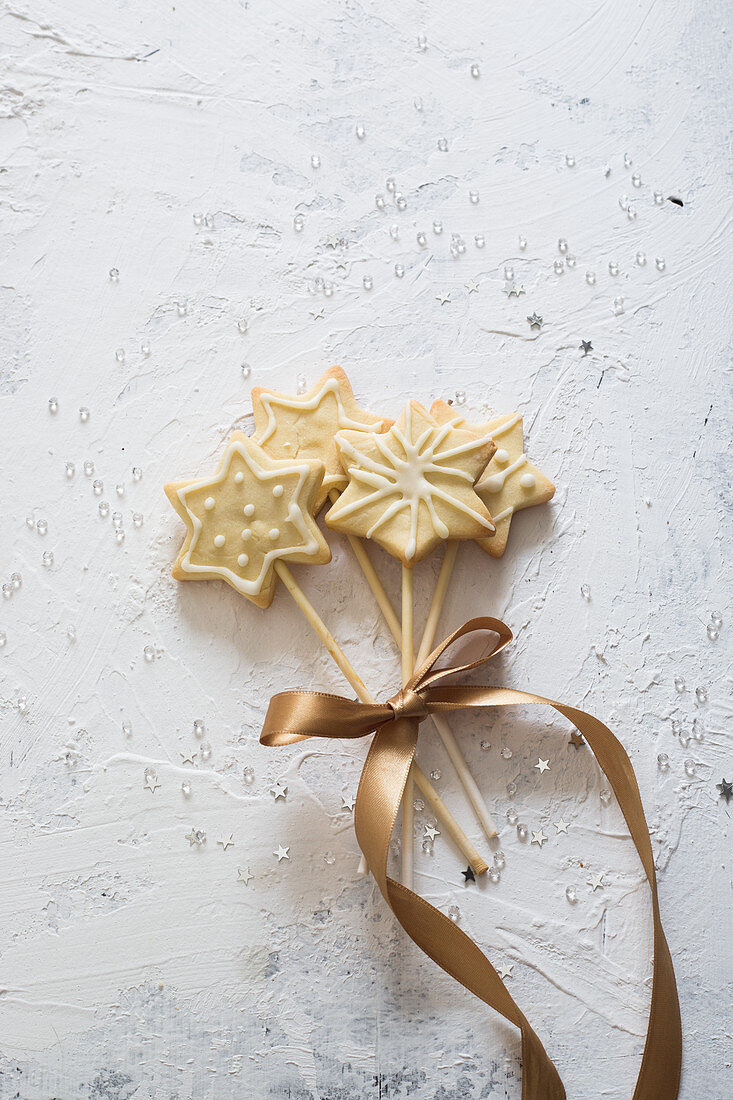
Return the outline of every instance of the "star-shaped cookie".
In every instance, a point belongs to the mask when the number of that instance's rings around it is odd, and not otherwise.
[[[478,433],[489,433],[495,441],[497,450],[476,485],[476,491],[491,513],[496,527],[495,537],[476,539],[478,545],[493,557],[501,557],[506,548],[512,516],[519,510],[548,501],[554,496],[555,486],[542,472],[529,462],[524,452],[522,416],[518,413],[502,415],[480,425],[470,424],[443,401],[435,401],[431,407],[431,413],[441,423],[451,423],[457,427]]]
[[[325,475],[316,499],[315,512],[319,511],[333,488],[340,490],[347,484],[335,440],[338,430],[385,431],[394,421],[368,412],[358,405],[345,372],[338,366],[330,367],[307,393],[296,396],[256,387],[251,390],[255,425],[254,439],[274,458],[318,459],[325,464]]]
[[[208,478],[170,483],[165,486],[166,495],[189,530],[171,572],[177,580],[222,579],[260,607],[268,607],[272,601],[277,580],[273,566],[277,560],[316,564],[329,562],[331,553],[312,516],[324,471],[323,463],[317,461],[272,459],[249,437],[236,431],[230,438],[217,472]]]
[[[344,431],[338,433],[336,439],[349,480],[348,486],[326,517],[327,525],[338,530],[377,541],[391,554],[410,566],[423,559],[444,539],[489,538],[495,530],[491,515],[474,491],[474,482],[493,454],[495,447],[488,433],[481,436],[446,423],[442,425],[414,400],[406,406],[396,424],[384,433]]]

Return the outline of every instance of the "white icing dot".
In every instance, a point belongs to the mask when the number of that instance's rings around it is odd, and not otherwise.
[[[503,488],[505,477],[504,473],[487,477],[482,483],[481,488],[490,493],[497,493]]]
[[[247,554],[243,553],[238,556],[238,563],[240,567],[244,568],[249,562],[249,558]]]
[[[277,498],[281,497],[283,494],[283,486],[277,483],[272,490],[272,495]]]
[[[254,514],[255,510],[255,504],[249,503],[244,506],[243,511],[245,516],[250,517]]]
[[[244,480],[244,474],[242,471],[238,471],[235,475],[234,480],[236,484],[241,484]]]
[[[204,502],[204,506],[206,510],[212,510],[215,506],[215,499],[211,496],[206,498]]]
[[[250,528],[244,528],[241,532],[241,536],[242,540],[246,541],[251,538],[252,532]]]
[[[504,449],[498,449],[494,456],[498,464],[505,465],[509,460],[509,453]]]
[[[520,485],[524,488],[530,489],[535,487],[535,476],[530,473],[526,473],[520,477]]]
[[[278,539],[280,535],[280,532],[278,528],[272,528],[269,532],[269,536],[270,540],[274,541]]]
[[[218,549],[224,546],[226,540],[224,534],[217,534],[214,539],[214,544]]]

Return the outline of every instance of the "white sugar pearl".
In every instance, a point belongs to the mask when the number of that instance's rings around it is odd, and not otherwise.
[[[373,288],[373,279],[371,275],[365,275],[362,280],[364,289],[368,291]]]
[[[470,68],[470,73],[473,79],[478,79],[480,75],[480,70],[479,65],[474,63]]]
[[[565,892],[568,903],[572,905],[576,904],[578,899],[576,887],[572,885],[568,885]]]
[[[269,530],[268,536],[271,541],[276,541],[280,536],[280,532],[278,528],[274,527]]]
[[[216,548],[221,548],[225,545],[226,539],[223,534],[217,534],[214,539],[214,544]]]
[[[212,510],[215,506],[215,498],[210,496],[205,499],[204,504],[205,509],[208,511]]]
[[[272,489],[272,493],[273,497],[278,498],[282,497],[284,492],[282,484],[276,484]]]
[[[249,555],[243,553],[238,556],[238,563],[241,568],[245,568],[249,561]]]

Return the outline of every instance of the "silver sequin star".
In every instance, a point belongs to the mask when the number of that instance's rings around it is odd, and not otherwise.
[[[154,791],[161,786],[155,774],[152,774],[147,776],[145,780],[144,787],[152,792],[156,792]]]
[[[242,881],[247,886],[254,877],[249,868],[249,866],[245,869],[238,868],[238,881]]]
[[[217,843],[221,845],[225,852],[229,846],[233,846],[234,843],[233,838],[233,834],[229,834],[227,837],[223,836],[218,839]]]
[[[279,845],[277,850],[272,853],[277,857],[279,863],[284,859],[290,859],[289,854],[289,847],[283,848],[282,845]]]
[[[479,284],[472,280],[470,280],[464,284],[469,294],[477,292],[479,288]]]
[[[281,798],[285,801],[288,790],[287,786],[278,781],[270,788],[270,792],[273,796],[275,801]]]
[[[434,840],[436,836],[441,835],[439,831],[430,825],[424,825],[424,837],[431,840]]]
[[[186,839],[188,840],[191,847],[195,845],[200,846],[206,842],[206,834],[203,830],[192,827],[190,833],[186,835]]]
[[[342,796],[342,809],[350,811],[354,811],[355,800],[354,796],[350,794]]]
[[[340,242],[340,238],[336,235],[330,234],[327,239],[327,246],[329,246],[333,249],[335,249],[339,246]]]
[[[543,323],[543,318],[534,311],[533,314],[527,316],[527,320],[531,328],[537,328],[541,330]]]
[[[436,300],[438,300],[442,306],[451,302],[451,298],[450,293],[441,292],[436,296]]]
[[[514,280],[505,280],[503,290],[507,297],[515,296],[517,297],[521,294],[525,293],[523,286],[521,284],[517,284]]]
[[[558,834],[563,833],[567,834],[570,823],[565,822],[562,818],[557,821],[553,823],[556,829]]]
[[[538,831],[533,831],[531,843],[533,844],[535,843],[541,848],[544,842],[546,842],[548,838],[547,838],[542,829]]]
[[[509,977],[512,977],[513,964],[503,964],[497,971],[500,977],[504,980]]]
[[[542,774],[550,768],[549,760],[543,760],[542,758],[538,758],[538,764],[534,765],[534,769],[539,770],[540,774]]]
[[[194,764],[197,753],[193,750],[189,750],[185,753],[179,753],[183,764]]]
[[[592,887],[594,893],[598,888],[603,888],[604,884],[602,880],[603,880],[603,873],[593,876],[586,882]]]
[[[312,310],[310,312],[313,319],[324,319],[324,308],[320,306],[320,308]]]

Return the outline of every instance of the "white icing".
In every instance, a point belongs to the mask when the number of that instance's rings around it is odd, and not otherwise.
[[[505,465],[509,460],[509,453],[504,449],[500,449],[496,451],[495,456],[494,456],[497,463],[501,465]]]
[[[279,538],[280,534],[280,530],[275,527],[269,530],[268,536],[271,541],[275,541]]]
[[[272,493],[273,497],[278,498],[282,497],[283,493],[283,485],[278,484],[273,486]]]
[[[492,516],[495,523],[497,523],[513,515],[514,510],[513,505]]]
[[[249,560],[249,555],[243,553],[238,556],[238,563],[240,567],[244,568],[248,564]]]
[[[390,504],[368,530],[366,537],[371,538],[379,529],[401,511],[410,509],[410,525],[404,556],[408,562],[415,556],[421,502],[425,504],[434,532],[441,539],[449,538],[451,532],[437,514],[434,501],[440,499],[474,519],[489,531],[494,532],[493,524],[461,500],[433,484],[428,478],[429,473],[447,474],[471,485],[472,477],[462,470],[446,464],[448,459],[478,448],[491,440],[490,434],[440,452],[440,446],[453,429],[449,423],[438,427],[428,426],[415,441],[412,437],[412,407],[407,405],[404,434],[395,426],[390,431],[404,449],[406,458],[402,459],[389,448],[384,437],[375,433],[371,437],[386,462],[381,463],[367,456],[349,441],[342,440],[342,447],[347,458],[357,464],[347,468],[351,479],[374,490],[363,498],[336,509],[334,518],[342,519],[396,494],[398,498]]]
[[[535,488],[536,480],[534,475],[530,473],[525,473],[520,479],[520,485],[524,488]]]
[[[273,564],[278,559],[295,554],[316,555],[320,545],[309,527],[300,502],[301,495],[312,472],[311,464],[295,463],[285,466],[279,464],[277,470],[266,469],[260,466],[241,441],[233,440],[228,444],[221,470],[214,478],[208,478],[190,483],[178,490],[178,498],[190,517],[193,533],[187,550],[180,560],[180,568],[191,575],[216,573],[226,579],[243,594],[251,596],[259,594]],[[237,574],[226,565],[197,564],[190,560],[200,538],[203,528],[202,520],[192,512],[186,503],[188,494],[206,487],[225,484],[235,454],[239,456],[252,476],[263,484],[280,479],[285,475],[296,475],[298,480],[288,507],[287,520],[295,529],[301,541],[293,545],[274,546],[263,553],[261,566],[257,576],[249,580]],[[253,533],[246,527],[242,532],[242,537],[247,540]],[[271,528],[270,536],[280,537],[279,529]],[[238,563],[241,567],[241,554]]]
[[[205,509],[211,511],[215,506],[215,499],[210,496],[205,499],[204,504]]]
[[[238,471],[235,475],[234,480],[236,484],[242,484],[244,480],[244,474],[242,471]]]
[[[252,532],[250,528],[244,528],[241,533],[242,540],[247,541],[252,537]]]
[[[226,539],[223,534],[217,534],[214,539],[214,544],[217,548],[221,548],[225,545]]]
[[[269,393],[260,393],[259,400],[267,415],[267,426],[257,437],[260,445],[264,445],[276,430],[277,422],[273,407],[277,406],[299,412],[313,411],[318,407],[327,394],[332,394],[336,400],[337,410],[337,424],[339,429],[378,431],[382,428],[384,422],[371,420],[366,422],[352,419],[347,415],[342,402],[339,379],[332,377],[327,379],[313,397],[288,396]]]
[[[491,431],[491,437],[495,439],[496,437],[504,434],[516,425],[522,419],[522,415],[520,413],[516,413],[508,418],[506,422],[497,427],[494,427]]]
[[[255,507],[253,503],[248,503],[243,507],[243,512],[246,517],[250,517],[254,515]]]
[[[523,453],[517,460],[506,467],[503,471],[485,478],[480,481],[479,487],[482,491],[486,491],[493,494],[499,492],[503,489],[506,479],[514,472],[527,462],[526,457]]]

